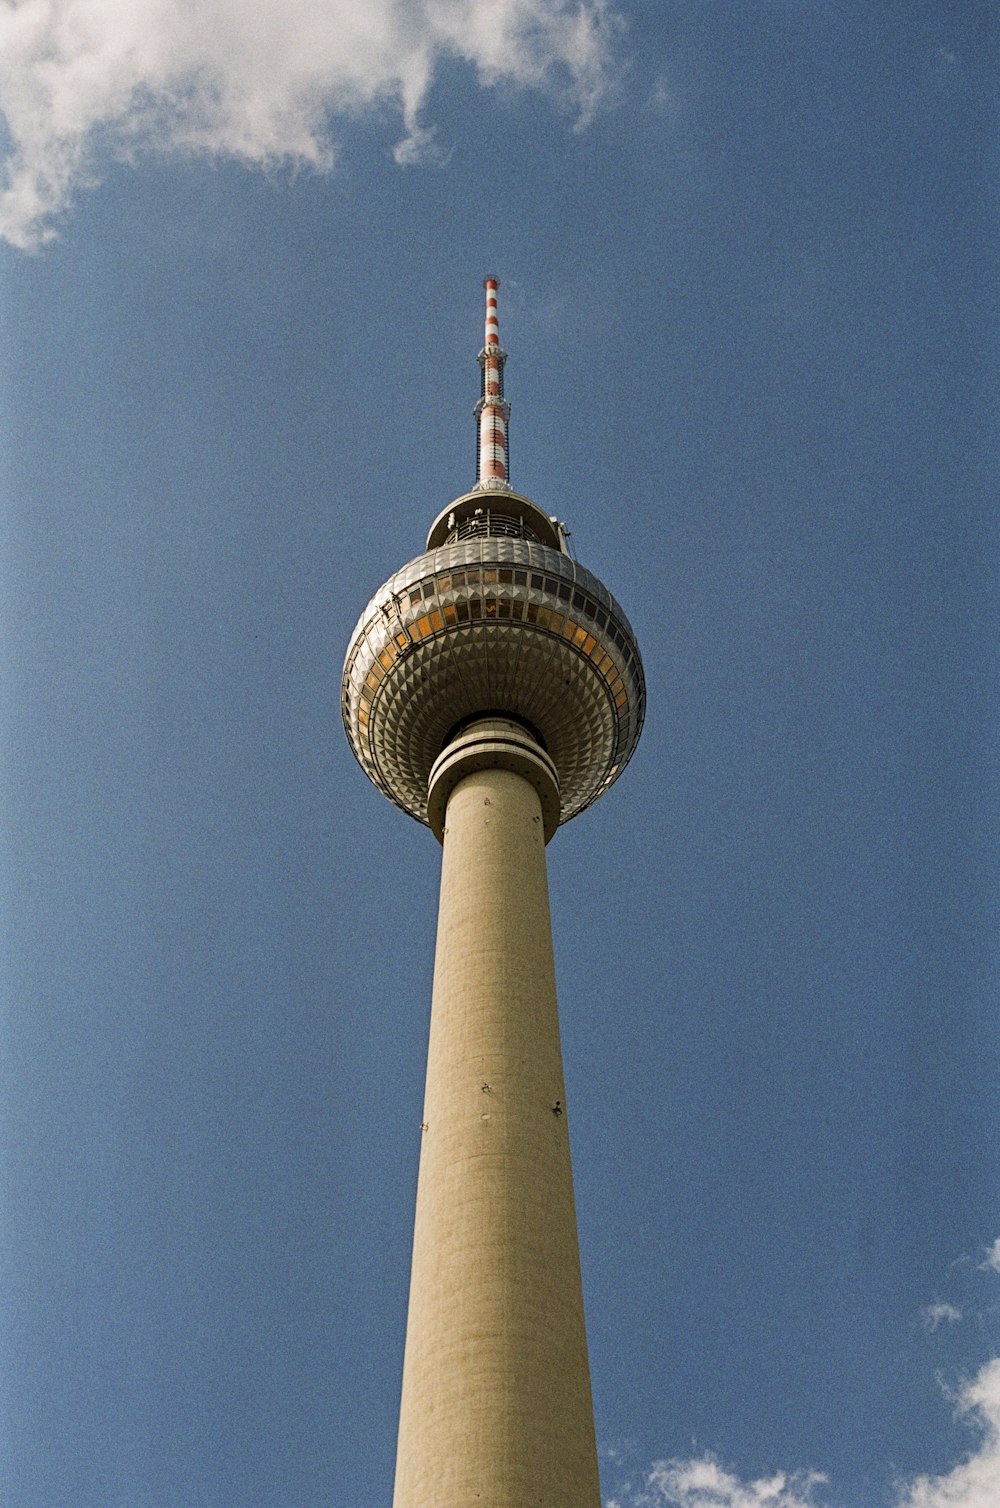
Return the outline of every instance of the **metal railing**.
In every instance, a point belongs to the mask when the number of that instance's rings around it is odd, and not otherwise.
[[[453,544],[462,540],[479,537],[499,537],[514,538],[539,543],[539,537],[521,518],[483,508],[457,522],[445,538],[445,544]]]

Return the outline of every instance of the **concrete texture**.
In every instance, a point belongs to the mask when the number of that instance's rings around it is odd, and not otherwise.
[[[556,1000],[541,797],[534,784],[513,769],[475,769],[452,785],[446,808],[439,919],[394,1508],[599,1508],[600,1500]],[[526,733],[507,723],[532,751],[538,748]]]

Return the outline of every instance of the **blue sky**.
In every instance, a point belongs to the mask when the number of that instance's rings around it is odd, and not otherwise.
[[[500,275],[514,485],[569,522],[573,549],[625,604],[645,655],[650,710],[639,751],[620,783],[548,848],[603,1497],[621,1508],[993,1508],[1000,1499],[1000,1244],[997,983],[996,221],[998,23],[992,5],[821,3],[558,4],[556,0],[369,0],[360,23],[344,0],[19,1],[0,13],[3,530],[2,1182],[6,1276],[0,1344],[0,1498],[18,1508],[363,1508],[390,1501],[436,905],[437,845],[365,784],[339,728],[339,674],[350,631],[371,590],[421,548],[431,517],[472,482],[483,274]]]

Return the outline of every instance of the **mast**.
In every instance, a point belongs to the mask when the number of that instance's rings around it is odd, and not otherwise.
[[[503,395],[503,376],[507,355],[500,345],[497,295],[499,279],[489,275],[484,281],[486,299],[484,345],[477,358],[482,372],[481,396],[474,409],[477,426],[477,489],[507,489],[509,484],[508,422],[510,405]]]

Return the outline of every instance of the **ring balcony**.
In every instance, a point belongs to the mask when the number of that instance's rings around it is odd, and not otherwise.
[[[480,536],[499,536],[520,538],[562,550],[562,540],[557,520],[549,515],[530,499],[514,491],[505,484],[480,485],[454,501],[437,516],[428,533],[426,551],[466,538]]]

